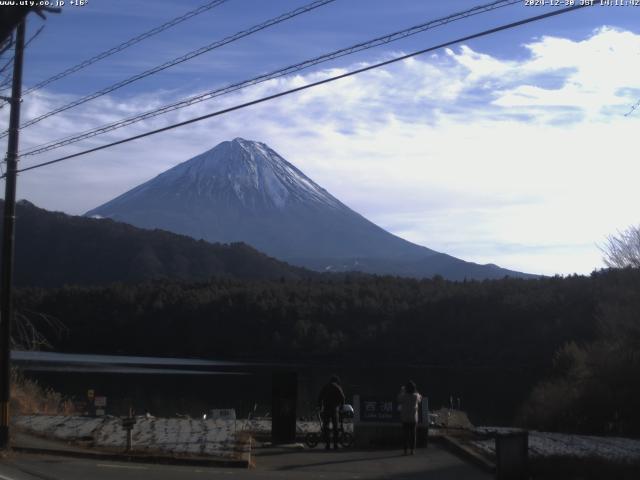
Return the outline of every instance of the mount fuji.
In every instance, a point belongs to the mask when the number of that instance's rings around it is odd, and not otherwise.
[[[212,149],[178,165],[85,214],[92,217],[105,217],[150,229],[158,228],[213,242],[245,242],[265,253],[293,264],[323,271],[351,271],[419,277],[430,277],[437,274],[449,279],[479,279],[529,275],[504,269],[491,264],[481,265],[469,262],[411,243],[384,230],[343,204],[264,143],[238,138],[218,144]]]

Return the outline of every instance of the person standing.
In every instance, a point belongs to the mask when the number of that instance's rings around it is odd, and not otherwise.
[[[321,411],[321,415],[323,427],[324,439],[326,444],[325,448],[330,450],[330,434],[329,425],[332,424],[333,432],[333,441],[334,449],[338,449],[339,424],[338,413],[338,409],[344,405],[345,401],[345,396],[340,384],[340,379],[335,375],[330,378],[329,383],[324,386],[321,391],[318,400],[318,405]]]
[[[418,412],[418,408],[422,400],[421,394],[417,392],[416,386],[414,382],[410,380],[401,391],[398,396],[398,401],[401,408],[401,420],[403,425],[404,441],[404,454],[408,455],[408,449],[410,449],[411,456],[415,454],[417,435]]]

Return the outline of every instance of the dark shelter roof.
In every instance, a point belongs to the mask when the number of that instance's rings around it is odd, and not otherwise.
[[[45,7],[33,7],[16,5],[14,6],[4,6],[0,7],[0,50],[1,52],[10,40],[12,33],[19,23],[25,18],[28,13],[32,11],[44,18],[44,12],[56,13],[60,12],[61,9]]]
[[[20,6],[6,6],[0,7],[0,48],[6,44],[6,42],[10,40],[12,32],[23,18],[31,11],[32,7]]]

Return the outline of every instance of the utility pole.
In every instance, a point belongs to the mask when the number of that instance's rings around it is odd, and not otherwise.
[[[9,412],[11,371],[10,373],[11,323],[13,316],[12,294],[13,280],[14,241],[17,166],[18,147],[19,141],[20,110],[22,87],[22,73],[25,31],[25,20],[23,19],[17,26],[11,98],[10,99],[10,116],[8,142],[6,159],[7,169],[5,180],[5,189],[2,248],[1,254],[2,264],[0,300],[0,449],[9,449]]]

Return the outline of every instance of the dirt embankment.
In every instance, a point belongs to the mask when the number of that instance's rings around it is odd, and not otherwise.
[[[13,415],[29,415],[33,414],[54,415],[71,415],[75,413],[75,409],[72,401],[53,389],[43,387],[38,382],[26,378],[16,369],[12,369],[11,376],[11,397],[10,410]]]

